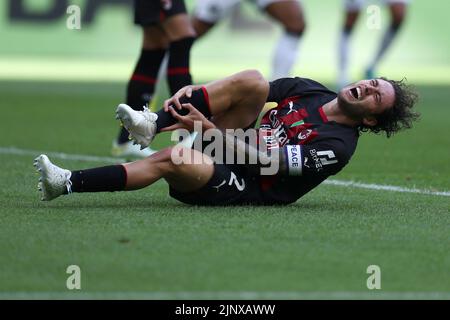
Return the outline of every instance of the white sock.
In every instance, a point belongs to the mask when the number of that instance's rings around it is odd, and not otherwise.
[[[382,40],[378,51],[373,60],[371,64],[369,64],[368,69],[374,69],[380,60],[391,44],[398,30],[391,27],[386,30],[386,32]]]
[[[348,64],[349,56],[349,49],[350,33],[348,32],[342,31],[339,42],[338,55],[338,77],[337,84],[339,89],[343,88],[345,85],[349,84]]]
[[[272,80],[284,77],[288,77],[296,61],[297,57],[300,38],[299,36],[285,32],[280,38],[275,48],[272,63],[272,73],[271,78]]]

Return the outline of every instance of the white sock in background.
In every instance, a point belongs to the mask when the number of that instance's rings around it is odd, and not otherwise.
[[[284,77],[288,77],[296,61],[297,57],[300,39],[300,36],[290,33],[284,32],[280,38],[275,48],[272,63],[272,70],[271,79],[273,80]]]
[[[350,32],[343,30],[341,34],[339,41],[338,50],[338,73],[337,86],[339,90],[350,83],[349,73],[348,68],[349,52]]]
[[[384,54],[390,46],[398,30],[398,28],[389,27],[386,31],[382,40],[378,51],[373,60],[371,64],[368,65],[367,69],[373,71],[381,59]]]

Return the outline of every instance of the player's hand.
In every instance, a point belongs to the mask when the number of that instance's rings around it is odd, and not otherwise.
[[[183,116],[177,113],[177,111],[171,106],[168,107],[168,111],[172,114],[171,115],[179,122],[171,126],[161,129],[161,132],[167,131],[171,131],[183,128],[189,130],[190,132],[194,131],[194,126],[195,122],[201,122],[202,129],[205,130],[216,128],[216,126],[210,121],[199,111],[191,104],[187,103],[188,104],[181,104],[181,107],[189,110],[189,113],[187,115]]]
[[[191,98],[193,90],[195,90],[201,88],[201,86],[197,85],[189,85],[182,88],[178,91],[170,98],[164,101],[163,108],[165,112],[169,112],[169,106],[173,106],[179,110],[181,110],[182,106],[179,100],[183,97],[186,96],[187,98]]]

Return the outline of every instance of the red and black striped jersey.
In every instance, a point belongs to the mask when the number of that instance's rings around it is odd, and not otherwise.
[[[268,148],[283,148],[286,155],[289,175],[261,176],[261,187],[265,197],[276,203],[289,203],[295,201],[315,187],[328,177],[337,173],[346,165],[355,151],[359,134],[356,128],[329,121],[322,109],[325,104],[336,98],[337,94],[319,83],[309,79],[296,77],[279,79],[270,83],[270,90],[267,102],[277,102],[277,107],[268,111],[262,118],[259,130],[267,133],[264,138]]]

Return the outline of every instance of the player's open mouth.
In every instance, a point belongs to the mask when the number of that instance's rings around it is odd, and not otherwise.
[[[350,91],[350,95],[355,99],[358,100],[362,98],[362,92],[360,87],[355,87],[348,90]]]

